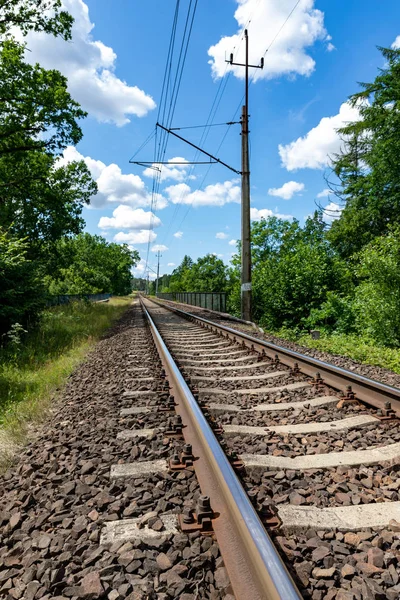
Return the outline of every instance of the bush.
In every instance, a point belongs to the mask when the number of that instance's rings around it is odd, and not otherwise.
[[[358,332],[369,337],[382,344],[395,347],[400,346],[400,227],[391,230],[389,234],[376,239],[365,247],[358,256],[359,262],[355,270],[361,281],[355,290],[354,307],[356,325]]]
[[[26,258],[28,244],[23,240],[13,238],[0,229],[0,334],[4,342],[6,335],[17,322],[22,328],[36,320],[45,303],[45,293],[35,264]]]
[[[327,296],[326,301],[322,303],[320,307],[312,309],[309,316],[304,322],[306,329],[314,329],[318,328],[330,333],[334,331],[341,333],[349,333],[354,332],[356,327],[355,318],[355,314],[353,298],[348,296],[343,296],[334,292],[327,292]]]

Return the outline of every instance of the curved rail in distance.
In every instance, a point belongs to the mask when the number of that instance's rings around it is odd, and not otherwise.
[[[141,298],[141,303],[166,372],[176,404],[176,412],[182,416],[185,440],[192,445],[194,456],[199,458],[193,464],[203,493],[210,496],[213,510],[218,516],[213,521],[214,529],[235,595],[238,599],[265,600],[301,600],[301,596],[250,501],[200,408],[183,378],[146,307]]]

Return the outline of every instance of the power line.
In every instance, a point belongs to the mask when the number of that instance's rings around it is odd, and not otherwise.
[[[186,18],[185,24],[174,81],[170,97],[169,106],[166,121],[168,128],[171,124],[175,111],[180,88],[190,40],[197,7],[198,0],[190,0]],[[169,75],[164,77],[164,82],[167,81],[166,91],[162,95],[163,105],[163,120],[164,122],[166,112],[168,93],[171,79],[174,49],[179,10],[179,0],[177,0],[176,8],[173,25],[168,59],[166,69]],[[152,232],[154,227],[154,220],[161,179],[161,171],[154,173],[153,182],[149,236],[147,248],[146,267],[147,267],[151,241]],[[155,147],[155,163],[164,161],[168,140],[168,134],[163,132],[159,135],[158,150],[156,142]],[[159,116],[161,113],[161,105],[160,103]]]

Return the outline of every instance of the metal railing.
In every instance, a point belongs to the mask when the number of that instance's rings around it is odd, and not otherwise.
[[[175,301],[199,307],[220,312],[226,312],[226,293],[222,292],[174,292],[170,293],[158,293],[157,297],[161,299]]]
[[[49,297],[46,303],[47,306],[54,306],[68,304],[75,301],[84,300],[93,302],[105,300],[109,299],[112,295],[109,293],[104,293],[100,294],[87,294],[65,295],[55,295]]]

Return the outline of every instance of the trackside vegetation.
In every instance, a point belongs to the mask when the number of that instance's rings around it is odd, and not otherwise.
[[[119,297],[104,303],[75,302],[67,305],[52,307],[45,310],[37,327],[26,333],[21,326],[15,326],[8,334],[8,343],[0,349],[0,425],[13,442],[23,442],[27,434],[29,423],[32,419],[39,420],[46,415],[51,402],[59,389],[63,386],[74,368],[82,361],[98,339],[123,313],[133,300],[128,297]],[[0,455],[5,453],[0,435]]]
[[[385,367],[400,373],[400,160],[400,50],[381,48],[385,66],[372,83],[362,84],[362,89],[348,100],[359,109],[360,119],[339,130],[343,140],[341,153],[333,157],[331,171],[325,175],[331,190],[330,202],[336,202],[341,217],[331,220],[321,207],[301,225],[296,219],[286,220],[273,217],[252,223],[253,297],[253,318],[265,330],[319,349],[352,357],[360,361]],[[238,253],[228,266],[212,254],[193,261],[187,255],[171,276],[160,278],[159,291],[227,291],[230,312],[240,315],[240,262]],[[315,328],[321,331],[321,338],[313,341],[308,333]]]
[[[85,356],[97,339],[127,308],[132,300],[125,298],[114,298],[105,304],[74,303],[67,306],[48,308],[49,296],[55,294],[81,294],[106,293],[123,296],[131,292],[131,270],[139,259],[138,253],[127,246],[108,242],[104,238],[84,233],[83,209],[97,192],[97,186],[84,161],[66,161],[62,153],[69,146],[75,146],[82,138],[81,122],[87,115],[69,93],[67,80],[59,71],[45,69],[39,64],[32,65],[26,59],[28,49],[23,37],[31,30],[70,41],[73,18],[62,7],[61,0],[8,0],[0,4],[0,456],[3,456],[12,432],[12,443],[23,440],[30,420],[45,414],[51,400],[73,369]]]
[[[101,237],[82,233],[85,224],[82,214],[83,209],[97,192],[97,186],[84,161],[66,161],[62,154],[68,146],[75,146],[82,138],[81,122],[87,115],[69,93],[67,80],[59,71],[45,69],[39,64],[31,64],[24,58],[29,50],[20,35],[33,31],[70,40],[73,18],[62,7],[61,0],[49,0],[39,2],[32,0],[9,0],[0,4],[0,346],[6,343],[13,328],[31,331],[39,322],[49,294],[88,294],[105,292],[118,295],[130,293],[131,287],[131,269],[139,259],[138,253],[127,246],[110,243]]]

